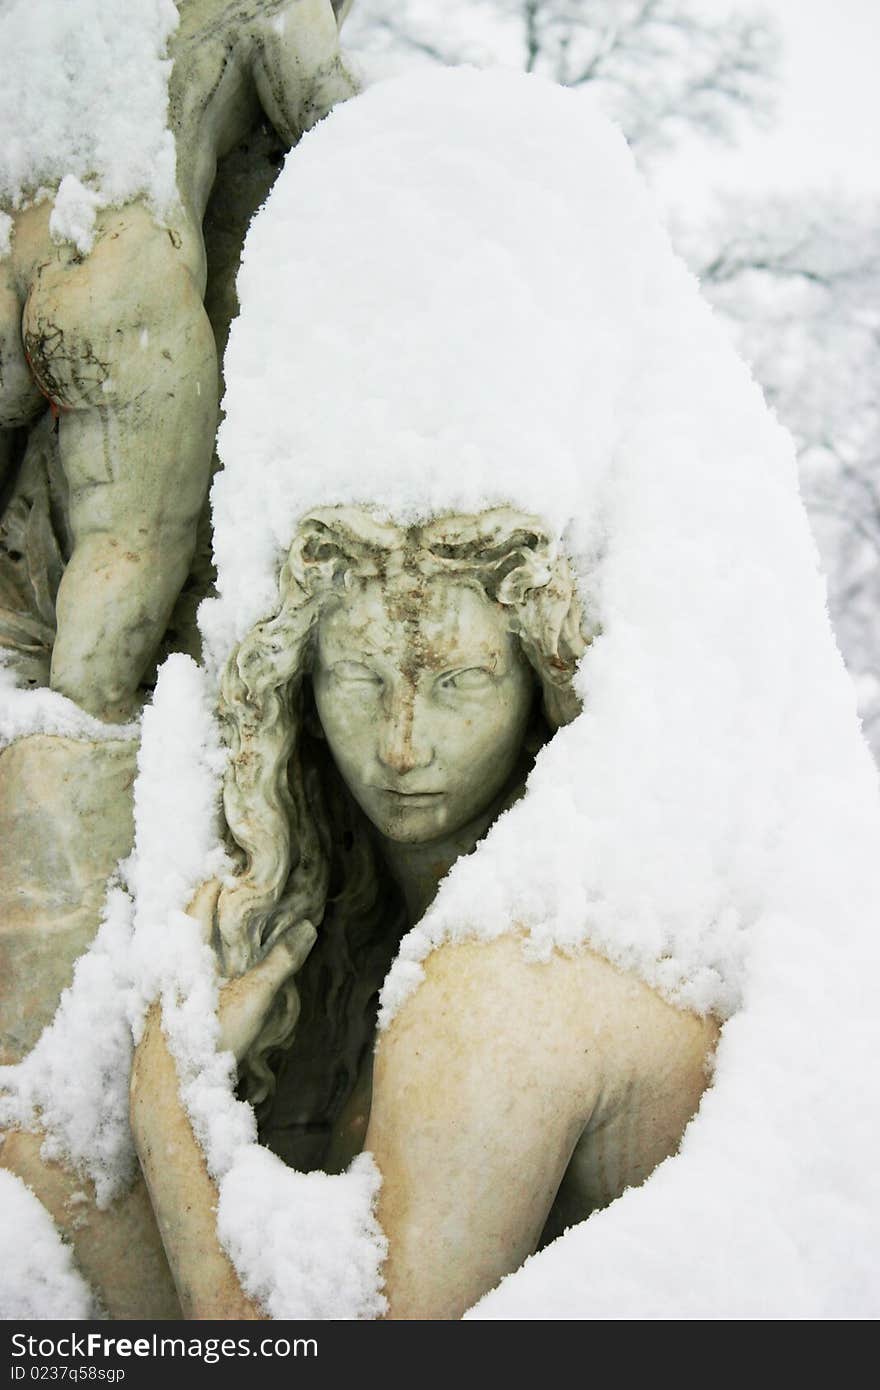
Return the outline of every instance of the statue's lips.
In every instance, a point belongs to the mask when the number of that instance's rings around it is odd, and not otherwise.
[[[410,806],[431,804],[443,796],[443,792],[404,791],[392,788],[378,788],[382,793],[393,800]]]

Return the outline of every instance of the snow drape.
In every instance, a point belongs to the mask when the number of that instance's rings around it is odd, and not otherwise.
[[[586,941],[683,1005],[728,1016],[714,1086],[677,1159],[590,1224],[558,1242],[485,1302],[485,1316],[851,1316],[876,1311],[877,1186],[864,1160],[879,1125],[870,1063],[879,1037],[871,995],[880,964],[880,814],[876,775],[857,726],[854,699],[828,624],[813,542],[798,494],[793,448],[661,229],[620,134],[596,114],[587,96],[513,73],[458,70],[417,74],[376,86],[310,133],[293,154],[249,237],[239,284],[243,314],[232,330],[214,507],[221,596],[202,613],[214,665],[274,602],[276,573],[299,516],[316,504],[363,502],[401,521],[507,503],[547,520],[579,571],[587,613],[601,628],[577,675],[585,712],[541,752],[524,797],[447,877],[433,906],[406,940],[384,990],[386,1019],[420,978],[419,961],[440,941],[527,927],[535,954]]]

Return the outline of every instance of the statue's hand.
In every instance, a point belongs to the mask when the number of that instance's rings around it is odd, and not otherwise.
[[[304,920],[292,925],[274,944],[262,960],[240,976],[227,982],[220,990],[219,1007],[220,1034],[219,1047],[232,1052],[239,1063],[256,1038],[279,989],[293,975],[301,969],[316,938],[316,931],[311,922]],[[200,924],[204,941],[210,942],[213,936],[216,907],[222,885],[218,879],[212,879],[202,884],[187,908],[187,914]]]
[[[219,1004],[220,1038],[219,1045],[222,1050],[232,1051],[237,1062],[241,1061],[256,1038],[279,988],[301,968],[316,938],[316,931],[311,922],[305,920],[291,926],[261,961],[239,977],[230,981],[221,988]]]
[[[266,1015],[280,987],[301,968],[318,934],[310,921],[304,920],[290,927],[260,962],[239,977],[228,982],[220,989],[218,1011],[220,1027],[219,1050],[232,1052],[237,1062],[241,1060],[257,1037]],[[155,1083],[158,1065],[168,1054],[163,1034],[161,1005],[156,1000],[149,1009],[141,1038],[135,1049],[132,1073],[132,1092],[133,1102]],[[158,1108],[152,1103],[140,1107],[139,1113],[155,1118]]]

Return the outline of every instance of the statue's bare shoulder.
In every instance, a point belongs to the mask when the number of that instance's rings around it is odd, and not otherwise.
[[[528,959],[520,937],[505,936],[494,941],[443,945],[426,961],[425,980],[402,1007],[378,1046],[368,1148],[375,1154],[384,1180],[380,1219],[392,1245],[386,1274],[393,1317],[454,1317],[536,1248],[552,1208],[558,1230],[640,1181],[676,1147],[709,1079],[708,1067],[718,1030],[712,1021],[675,1009],[636,977],[624,974],[588,948],[540,962]],[[446,1252],[425,1287],[424,1242]],[[420,1308],[410,1305],[408,1291],[414,1269],[421,1269]]]

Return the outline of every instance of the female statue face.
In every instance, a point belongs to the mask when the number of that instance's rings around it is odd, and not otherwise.
[[[379,579],[360,580],[343,600],[326,611],[320,622],[313,678],[318,713],[335,762],[352,795],[381,834],[400,843],[426,843],[456,832],[490,807],[508,782],[521,748],[534,694],[534,679],[516,640],[508,632],[504,612],[479,590],[459,580],[436,577],[385,585]]]

